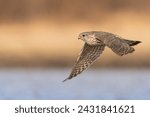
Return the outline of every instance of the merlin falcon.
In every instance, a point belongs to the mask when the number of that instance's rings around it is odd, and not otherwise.
[[[71,73],[67,79],[63,80],[63,82],[68,80],[71,79],[79,74],[89,67],[93,62],[97,60],[97,59],[102,53],[105,47],[106,46],[110,48],[113,52],[120,56],[127,55],[125,54],[131,53],[136,50],[131,46],[134,46],[142,42],[140,41],[136,41],[125,39],[119,36],[108,32],[98,31],[92,31],[88,32],[84,32],[79,34],[78,39],[83,40],[85,42],[84,47],[83,47],[71,72]]]

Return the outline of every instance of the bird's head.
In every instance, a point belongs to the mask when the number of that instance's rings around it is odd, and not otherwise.
[[[88,39],[89,37],[89,36],[88,32],[82,32],[84,33],[80,33],[78,37],[78,39],[80,39],[84,41]]]

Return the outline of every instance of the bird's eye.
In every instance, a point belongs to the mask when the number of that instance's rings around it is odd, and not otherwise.
[[[85,35],[81,35],[84,37],[85,37]]]

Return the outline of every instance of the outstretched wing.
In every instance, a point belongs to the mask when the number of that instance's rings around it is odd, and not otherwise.
[[[114,36],[110,37],[109,37],[104,40],[104,44],[110,48],[113,49],[111,50],[117,54],[117,55],[122,56],[126,54],[131,53],[134,51],[134,48],[129,45],[125,40],[117,36],[112,35]]]
[[[98,45],[96,45],[92,46],[94,45],[89,45],[86,43],[85,43],[83,48],[80,54],[79,55],[79,56],[74,66],[70,75],[67,79],[63,80],[65,81],[69,79],[71,79],[79,74],[91,65],[100,55],[104,49],[105,45],[104,44]]]

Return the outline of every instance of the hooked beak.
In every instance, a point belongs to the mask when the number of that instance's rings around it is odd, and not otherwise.
[[[81,40],[81,36],[80,37],[79,35],[78,40]]]

